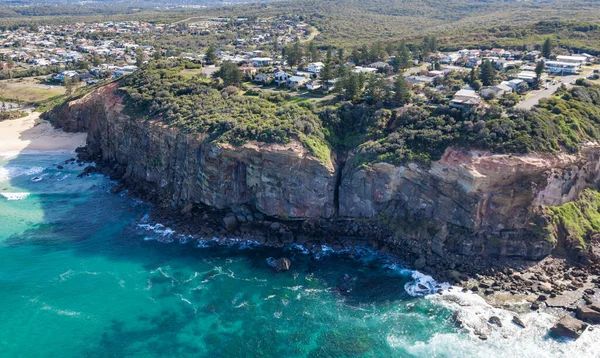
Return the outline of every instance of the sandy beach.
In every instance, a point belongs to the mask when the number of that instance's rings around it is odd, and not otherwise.
[[[33,112],[26,117],[20,119],[0,121],[0,152],[42,151],[73,151],[78,147],[85,145],[87,135],[84,133],[67,133],[59,129],[55,129],[49,122],[40,118],[40,112]]]

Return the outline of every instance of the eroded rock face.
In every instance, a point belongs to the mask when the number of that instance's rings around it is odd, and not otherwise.
[[[586,188],[598,183],[600,171],[600,146],[588,145],[577,155],[532,154],[528,155],[500,155],[477,151],[467,151],[451,148],[447,149],[443,157],[429,168],[423,168],[415,164],[402,166],[380,163],[359,169],[347,168],[343,174],[339,199],[339,212],[341,216],[352,218],[382,218],[409,235],[425,227],[427,232],[423,235],[432,237],[430,245],[432,251],[440,255],[447,251],[470,255],[511,256],[539,258],[549,255],[554,245],[537,232],[543,224],[535,221],[540,207],[559,205],[573,200]]]
[[[230,146],[207,141],[205,135],[184,134],[177,130],[152,121],[132,118],[123,113],[123,103],[113,83],[48,114],[49,119],[67,131],[88,131],[88,152],[111,165],[119,165],[125,169],[123,179],[131,185],[141,187],[154,194],[159,201],[174,208],[184,208],[190,204],[202,204],[221,209],[242,205],[248,205],[267,215],[285,218],[330,218],[334,213],[334,190],[335,182],[334,169],[331,164],[324,164],[312,156],[298,143],[283,145],[273,145],[250,143],[234,148]]]
[[[449,148],[441,159],[428,167],[411,164],[401,166],[379,163],[359,168],[346,167],[338,174],[333,164],[320,162],[298,143],[293,142],[286,145],[251,143],[238,147],[211,142],[202,134],[186,134],[157,122],[128,116],[124,111],[123,99],[117,91],[117,84],[113,83],[45,114],[52,122],[68,131],[88,131],[88,153],[94,159],[108,164],[127,186],[143,192],[145,197],[177,210],[189,212],[194,205],[205,205],[219,209],[229,209],[243,205],[263,214],[284,219],[357,221],[357,228],[347,234],[367,236],[362,228],[376,224],[391,230],[397,236],[386,239],[385,246],[419,253],[414,247],[425,248],[422,265],[427,265],[426,255],[433,253],[443,257],[449,253],[478,256],[509,256],[538,259],[550,254],[555,244],[539,231],[546,223],[540,215],[542,206],[559,205],[573,200],[586,188],[595,186],[600,179],[600,146],[588,145],[577,155],[532,154],[528,155],[496,155],[479,151],[468,151]],[[235,228],[233,220],[224,226]]]

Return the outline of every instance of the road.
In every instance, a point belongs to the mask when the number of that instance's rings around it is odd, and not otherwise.
[[[559,77],[556,84],[551,85],[546,89],[539,90],[531,92],[533,95],[529,96],[516,105],[515,108],[520,109],[524,109],[528,110],[532,108],[538,104],[541,99],[550,97],[557,91],[559,87],[563,84],[570,86],[578,79],[584,77],[580,75],[573,75],[569,76]]]
[[[576,75],[566,76],[560,77],[556,77],[557,84],[551,85],[546,89],[536,91],[532,92],[533,95],[525,99],[516,105],[515,108],[520,109],[525,109],[529,110],[539,103],[540,100],[544,98],[548,98],[552,96],[563,83],[569,88],[578,78],[586,78],[594,69],[586,69],[583,73]]]

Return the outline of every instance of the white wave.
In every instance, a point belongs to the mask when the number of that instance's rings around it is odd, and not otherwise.
[[[17,201],[26,199],[30,194],[31,193],[21,192],[19,193],[0,193],[0,195],[4,197],[6,200],[11,201]]]
[[[0,182],[6,182],[18,177],[26,175],[36,175],[44,171],[44,168],[37,166],[33,167],[29,167],[18,165],[13,164],[9,164],[0,168]]]
[[[411,356],[462,357],[537,357],[599,357],[597,343],[600,338],[600,330],[587,331],[577,340],[557,340],[548,337],[548,331],[559,318],[544,312],[529,312],[525,314],[519,314],[520,319],[525,323],[526,327],[522,328],[513,323],[514,312],[490,306],[482,297],[470,292],[461,292],[461,288],[453,287],[438,295],[431,295],[426,298],[433,303],[442,305],[454,311],[456,319],[466,331],[462,333],[436,333],[426,340],[422,341],[412,342],[403,334],[394,332],[387,335],[387,343],[392,347],[401,349]],[[493,316],[499,317],[502,327],[490,324],[488,320]],[[484,341],[478,338],[478,334],[485,334],[488,338]]]

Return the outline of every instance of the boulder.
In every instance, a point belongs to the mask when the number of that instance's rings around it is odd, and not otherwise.
[[[423,257],[421,257],[416,260],[415,259],[414,266],[416,270],[421,269],[425,268],[425,267],[427,263],[426,259]]]
[[[499,317],[495,316],[491,316],[488,321],[490,324],[494,324],[498,326],[498,327],[502,327],[503,326],[501,321]]]
[[[551,332],[559,336],[577,339],[585,330],[588,326],[587,324],[571,316],[568,315],[563,317],[551,328]]]
[[[229,231],[235,230],[238,227],[239,223],[236,217],[232,215],[224,217],[223,220],[223,224],[225,228]]]
[[[287,258],[280,258],[272,262],[272,266],[277,272],[287,271],[290,269],[291,265],[291,261]]]
[[[581,320],[589,323],[596,324],[600,324],[600,311],[599,311],[587,306],[579,306],[577,309],[576,313],[576,317]],[[597,306],[599,305],[594,305]]]
[[[512,320],[513,323],[522,328],[524,328],[526,327],[525,323],[521,320],[519,316],[514,316]]]

